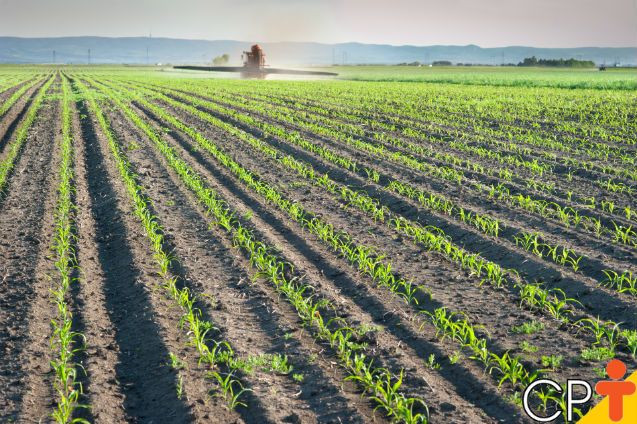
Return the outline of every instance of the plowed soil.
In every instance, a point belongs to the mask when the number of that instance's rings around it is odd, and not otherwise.
[[[81,75],[56,74],[45,99],[0,198],[0,415],[3,422],[49,422],[57,401],[50,345],[56,311],[49,292],[56,277],[53,250],[62,114],[62,78],[68,78],[75,93],[72,110],[75,257],[78,262],[69,294],[74,331],[83,334],[87,343],[73,355],[82,390],[77,403],[91,407],[76,409],[73,416],[97,423],[137,422],[142,423],[359,423],[391,421],[348,375],[332,348],[304,326],[294,308],[255,272],[249,257],[236,248],[231,235],[219,228],[163,157],[151,139],[106,95],[98,101],[164,233],[164,248],[175,260],[169,272],[195,295],[203,318],[215,324],[208,338],[227,342],[239,359],[266,354],[285,355],[292,370],[287,373],[258,369],[234,374],[247,391],[238,399],[244,404],[231,410],[203,365],[180,323],[181,311],[158,287],[160,280],[152,250],[109,147],[105,132],[76,85],[85,84],[98,94],[102,86]],[[331,108],[339,99],[296,100],[274,95],[270,100],[231,88],[215,93],[179,88],[164,95],[189,105],[180,92],[225,107],[330,149],[334,153],[383,174],[379,181],[372,181],[284,139],[202,103],[198,115],[149,94],[148,100],[193,129],[282,194],[353,237],[358,244],[376,247],[392,265],[393,274],[427,288],[431,296],[421,292],[416,303],[408,303],[383,288],[274,205],[249,188],[186,133],[160,117],[141,101],[125,97],[127,104],[236,212],[235,217],[294,270],[297,279],[311,285],[317,297],[331,302],[333,315],[345,319],[350,326],[376,328],[367,334],[365,354],[393,376],[403,375],[401,392],[425,402],[430,423],[497,423],[532,422],[513,399],[523,388],[500,380],[502,376],[471,357],[471,350],[441,335],[424,313],[443,307],[464,313],[488,342],[489,352],[518,354],[527,369],[543,369],[541,356],[562,356],[560,366],[546,373],[559,383],[573,377],[595,382],[606,363],[580,360],[581,351],[594,345],[595,337],[580,325],[560,323],[545,311],[522,307],[518,289],[510,285],[495,289],[478,276],[311,182],[204,118],[211,115],[306,163],[338,183],[377,199],[395,216],[442,229],[456,244],[506,269],[515,268],[526,281],[543,283],[573,300],[572,322],[582,319],[612,321],[633,332],[637,326],[637,297],[600,285],[605,270],[634,270],[637,248],[616,242],[608,233],[601,237],[492,199],[472,189],[470,183],[507,184],[510,190],[582,209],[581,205],[553,194],[534,191],[522,182],[468,170],[372,137],[373,128],[351,117],[333,120],[370,130],[368,135],[345,134],[413,157],[428,164],[462,170],[469,182],[460,184],[430,177],[399,162],[385,161],[327,134],[309,130],[302,119],[295,123],[249,107],[250,101],[262,101],[264,105]],[[475,213],[490,215],[507,223],[497,237],[385,188],[387,179],[407,181],[418,189],[441,194]],[[531,253],[509,241],[520,232],[541,231],[552,244],[570,247],[583,257],[577,271]],[[0,119],[0,160],[4,160],[44,80],[31,87]],[[604,192],[596,182],[602,173],[578,173],[568,184],[576,191],[636,207],[635,196]],[[430,147],[495,170],[505,165],[433,142]],[[543,331],[529,336],[511,331],[514,327],[535,320],[545,325]],[[631,220],[600,209],[588,212],[602,220],[631,225]],[[614,353],[633,373],[636,359],[620,344]],[[139,80],[132,84],[116,83],[123,92],[141,87],[160,91],[162,87]],[[423,142],[396,129],[386,134],[415,143]],[[0,105],[22,86],[18,85],[0,93]],[[530,354],[519,349],[524,341],[538,348]],[[109,83],[117,78],[97,76],[98,81]],[[533,177],[528,171],[515,169],[522,177]],[[616,179],[634,187],[634,180]],[[184,362],[175,368],[173,356]],[[564,175],[556,168],[556,181]],[[216,371],[228,372],[223,363]]]

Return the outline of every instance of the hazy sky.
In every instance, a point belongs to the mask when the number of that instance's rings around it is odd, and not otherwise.
[[[230,39],[250,41],[315,41],[329,43],[356,41],[365,43],[426,45],[439,44],[467,45],[476,44],[485,47],[520,45],[543,47],[614,46],[637,46],[637,0],[247,0],[0,0],[0,35],[34,37],[94,35],[101,36],[144,36],[201,39]]]

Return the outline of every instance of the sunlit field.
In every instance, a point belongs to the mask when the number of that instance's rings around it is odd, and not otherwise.
[[[597,69],[539,68],[460,66],[443,67],[385,66],[338,66],[330,68],[333,72],[339,72],[341,77],[350,80],[373,81],[400,81],[429,82],[458,84],[537,87],[578,88],[632,90],[637,89],[637,70],[633,68],[608,68],[605,72]]]
[[[82,66],[16,66],[0,65],[0,325],[0,346],[21,360],[5,362],[0,375],[8,421],[31,422],[41,419],[127,422],[144,410],[146,422],[287,422],[531,422],[521,408],[524,388],[541,376],[566,384],[566,379],[603,380],[608,359],[617,358],[634,368],[637,349],[637,82],[634,70],[558,70],[476,67],[330,67],[339,77],[317,80],[233,79],[167,67]],[[535,414],[552,415],[565,400],[558,391],[535,391],[530,398]],[[578,418],[601,399],[595,397],[575,410]]]

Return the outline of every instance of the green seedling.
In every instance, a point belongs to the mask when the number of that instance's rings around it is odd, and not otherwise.
[[[519,326],[514,326],[512,329],[513,332],[519,334],[532,334],[542,330],[544,328],[544,324],[535,320],[530,321],[532,322],[525,323]]]
[[[584,361],[583,360],[599,362],[611,359],[615,356],[615,352],[610,349],[606,347],[592,347],[590,348],[586,348],[581,352],[580,360]]]
[[[523,341],[519,346],[520,349],[525,352],[532,353],[536,352],[538,351],[538,347],[531,344],[526,341]]]
[[[549,356],[542,356],[541,358],[541,362],[544,367],[547,367],[553,370],[556,370],[561,364],[563,357],[560,355],[557,356],[552,354]]]

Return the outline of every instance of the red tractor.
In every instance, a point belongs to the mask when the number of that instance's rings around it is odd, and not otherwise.
[[[250,51],[243,51],[242,57],[244,67],[254,69],[261,69],[265,67],[264,55],[261,47],[257,44],[252,46]]]

